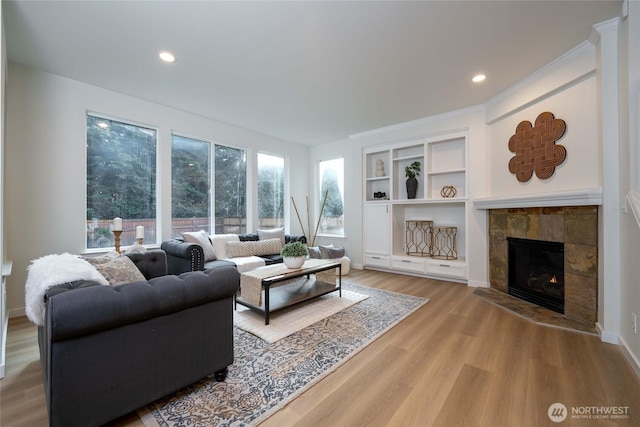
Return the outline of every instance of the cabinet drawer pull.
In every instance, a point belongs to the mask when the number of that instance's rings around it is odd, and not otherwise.
[[[409,260],[401,260],[402,262],[407,263],[411,263],[411,261]]]
[[[444,264],[439,264],[439,266],[444,267],[450,267],[450,265]]]
[[[372,255],[372,259],[376,259],[379,260],[380,258],[381,257],[373,256]]]

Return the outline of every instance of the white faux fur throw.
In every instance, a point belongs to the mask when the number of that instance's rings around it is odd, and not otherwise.
[[[50,287],[78,280],[92,280],[104,285],[109,284],[103,275],[92,265],[78,255],[65,253],[48,255],[32,261],[31,265],[27,269],[27,278],[25,286],[25,295],[26,315],[32,322],[39,326],[44,325],[45,310],[44,295]]]

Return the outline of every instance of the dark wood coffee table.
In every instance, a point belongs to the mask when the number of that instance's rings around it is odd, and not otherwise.
[[[263,267],[241,274],[241,292],[235,296],[235,304],[239,304],[264,314],[265,320],[265,325],[269,325],[269,314],[274,312],[332,292],[338,291],[341,298],[341,261],[308,259],[300,269],[288,269],[282,264]],[[247,291],[250,286],[256,288],[251,291],[253,296],[243,298],[242,293],[243,285]],[[259,293],[260,297],[257,301],[255,293]]]

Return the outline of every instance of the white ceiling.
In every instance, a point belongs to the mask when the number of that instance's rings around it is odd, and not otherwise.
[[[592,25],[619,15],[622,3],[615,1],[475,1],[371,2],[325,2],[101,1],[2,1],[9,60],[32,67],[295,142],[314,144],[336,141],[357,133],[482,103],[589,38]],[[171,50],[178,60],[169,66],[156,58],[159,50]],[[471,77],[480,71],[488,76],[483,84],[471,84]]]

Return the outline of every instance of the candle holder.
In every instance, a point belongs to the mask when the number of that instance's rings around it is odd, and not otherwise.
[[[120,242],[122,231],[123,230],[113,230],[113,233],[115,237],[115,251],[118,253],[120,253]]]

